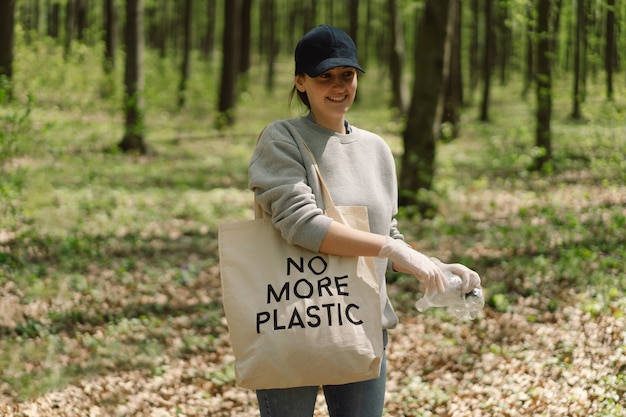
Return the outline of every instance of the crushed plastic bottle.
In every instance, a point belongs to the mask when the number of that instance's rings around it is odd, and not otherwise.
[[[473,288],[469,293],[463,293],[462,288],[462,279],[458,276],[447,272],[445,273],[449,284],[445,292],[441,293],[427,290],[423,297],[414,304],[418,311],[423,312],[431,307],[445,307],[459,319],[468,319],[472,320],[478,317],[478,313],[484,308],[484,298],[481,287]]]

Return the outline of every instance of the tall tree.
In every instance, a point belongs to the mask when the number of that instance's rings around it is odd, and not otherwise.
[[[5,0],[0,2],[0,90],[4,89],[11,98],[12,92],[11,82],[13,74],[13,61],[15,13],[16,0]]]
[[[571,117],[576,120],[580,120],[582,118],[581,105],[582,100],[581,87],[582,78],[581,75],[581,60],[582,62],[581,52],[584,33],[585,17],[584,19],[585,9],[585,0],[579,0],[575,3],[576,11],[576,19],[574,45],[574,54],[573,95],[573,107]]]
[[[479,61],[479,36],[480,32],[479,25],[480,27],[479,10],[479,0],[471,0],[470,4],[472,18],[470,22],[470,30],[471,34],[469,50],[469,76],[470,82],[469,86],[470,92],[470,98],[471,98],[478,85],[479,81],[480,68]]]
[[[615,0],[607,0],[606,21],[605,50],[604,59],[606,78],[606,86],[607,98],[609,101],[613,100],[614,91],[613,82],[613,72],[615,68],[615,64],[614,61],[616,45],[615,34]]]
[[[225,2],[224,13],[224,24],[222,54],[222,69],[218,109],[219,114],[216,120],[218,128],[232,125],[235,120],[234,112],[236,104],[237,92],[237,84],[240,66],[239,61],[241,53],[240,26],[240,16],[242,0],[229,0]]]
[[[202,39],[202,51],[204,59],[209,59],[212,57],[215,47],[215,40],[216,12],[216,8],[217,4],[216,0],[208,0],[206,4],[207,10],[206,8],[207,13],[206,14],[208,22],[207,23],[205,32]]]
[[[450,10],[452,22],[452,30],[450,42],[451,47],[450,51],[449,68],[448,70],[449,74],[445,89],[445,94],[444,105],[442,115],[442,122],[448,123],[452,126],[452,130],[449,134],[448,139],[452,139],[457,137],[459,132],[459,108],[463,102],[463,89],[461,67],[461,0],[452,0]]]
[[[71,50],[71,44],[73,40],[76,29],[76,0],[67,0],[66,6],[65,21],[64,55],[66,59],[69,57]]]
[[[584,20],[583,27],[583,31],[581,48],[581,56],[585,59],[582,59],[581,66],[581,99],[584,104],[586,99],[587,89],[587,76],[589,68],[589,64],[587,59],[589,52],[589,25],[589,10],[591,6],[591,0],[585,0],[580,4],[584,4],[584,8],[582,11],[582,16]]]
[[[262,22],[268,22],[265,24],[261,24],[261,40],[266,61],[266,78],[265,87],[270,93],[274,88],[274,69],[276,57],[278,50],[276,36],[276,11],[275,0],[263,0],[262,3],[261,16]]]
[[[190,74],[191,37],[192,33],[192,14],[193,4],[192,0],[185,0],[184,6],[182,28],[183,26],[183,53],[181,65],[180,79],[178,91],[178,107],[181,108],[185,106],[185,95]]]
[[[76,29],[77,39],[81,41],[85,41],[85,33],[88,27],[88,7],[87,0],[76,0],[75,8],[76,18]]]
[[[358,20],[359,12],[359,4],[358,0],[349,0],[348,8],[349,24],[349,35],[354,41],[358,48],[359,46],[358,32],[359,22],[359,18]]]
[[[485,8],[484,31],[484,46],[482,67],[483,83],[483,92],[479,119],[485,122],[489,120],[489,105],[490,95],[491,79],[493,59],[493,51],[494,47],[493,42],[493,0],[485,0],[484,6]]]
[[[115,66],[115,55],[117,39],[116,33],[117,27],[117,16],[114,0],[105,0],[103,4],[103,14],[104,26],[103,35],[105,48],[103,61],[104,79],[101,89],[101,95],[104,97],[108,97],[112,95],[115,90],[114,70]]]
[[[560,0],[555,5],[553,0],[538,0],[537,9],[537,38],[536,49],[537,53],[536,84],[537,107],[536,112],[536,146],[542,151],[535,157],[532,169],[543,169],[547,167],[552,158],[552,134],[551,129],[552,107],[552,65],[554,46],[554,37],[555,27],[560,11]]]
[[[496,54],[499,68],[500,80],[500,84],[503,85],[507,83],[507,72],[509,69],[509,59],[512,54],[512,38],[511,27],[509,23],[511,19],[510,12],[510,3],[505,1],[496,2],[496,14],[495,12],[497,23],[494,25],[497,29],[497,39]]]
[[[125,65],[125,95],[124,99],[125,121],[125,133],[118,147],[125,152],[145,154],[147,150],[144,138],[145,133],[144,114],[144,99],[143,95],[144,83],[143,61],[144,49],[143,20],[143,0],[126,0],[126,14],[125,37],[126,56]]]
[[[248,73],[251,65],[250,57],[251,53],[251,32],[252,24],[251,20],[252,6],[252,0],[242,0],[241,7],[239,12],[240,16],[240,42],[239,67],[239,73],[244,75]]]
[[[61,6],[58,2],[59,1],[55,1],[51,4],[52,5],[48,4],[48,28],[47,32],[49,37],[55,38],[59,37],[60,16],[60,12]]]
[[[526,45],[525,50],[524,69],[523,82],[522,97],[526,98],[531,88],[534,79],[535,69],[534,49],[535,39],[534,39],[536,19],[535,8],[533,2],[529,2],[526,6],[526,24],[524,41]]]
[[[399,181],[400,195],[399,204],[403,206],[416,206],[423,214],[429,210],[428,204],[423,204],[418,197],[419,190],[432,188],[435,171],[435,143],[439,133],[444,88],[450,52],[450,41],[453,23],[449,13],[451,0],[427,0],[418,24],[414,58],[414,79],[411,102],[406,126],[403,135],[404,150]]]
[[[391,43],[391,55],[389,60],[391,81],[392,81],[392,106],[398,110],[402,116],[408,111],[408,93],[406,85],[403,81],[403,71],[406,53],[402,23],[402,19],[398,12],[398,0],[387,0],[387,9],[390,21]]]
[[[104,67],[105,73],[110,74],[113,70],[115,66],[115,59],[116,41],[117,17],[115,5],[115,0],[105,0],[103,5],[104,27],[104,40],[105,46]]]

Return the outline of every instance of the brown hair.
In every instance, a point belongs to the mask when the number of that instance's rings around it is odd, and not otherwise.
[[[290,108],[293,102],[294,96],[297,95],[301,103],[305,105],[309,111],[310,109],[310,103],[307,95],[306,92],[302,92],[297,89],[294,84],[291,92],[289,100],[289,101]]]

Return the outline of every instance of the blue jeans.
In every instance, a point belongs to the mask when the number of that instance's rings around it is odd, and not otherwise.
[[[322,387],[325,397],[330,417],[381,417],[383,412],[386,383],[386,356],[384,351],[383,354],[380,376],[376,379],[341,385],[328,385]],[[281,389],[257,390],[257,396],[261,417],[313,417],[319,387],[315,386]],[[384,338],[385,346],[387,341],[387,336],[385,331]]]

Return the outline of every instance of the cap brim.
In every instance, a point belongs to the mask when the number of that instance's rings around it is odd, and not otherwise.
[[[316,66],[310,70],[305,73],[311,77],[316,77],[333,68],[340,67],[351,67],[356,69],[365,74],[365,71],[358,63],[351,59],[347,58],[328,58],[320,63]]]

